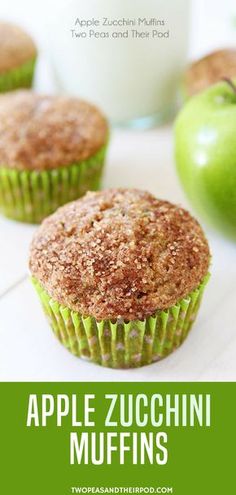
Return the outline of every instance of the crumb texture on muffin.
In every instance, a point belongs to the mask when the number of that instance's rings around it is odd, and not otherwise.
[[[46,219],[36,233],[31,245],[30,266],[31,272],[54,300],[84,315],[93,316],[98,319],[110,319],[123,318],[127,320],[142,319],[151,315],[158,309],[166,309],[188,294],[198,286],[208,271],[210,256],[208,243],[198,222],[185,210],[166,201],[158,200],[147,192],[131,189],[113,189],[95,193],[89,193],[81,199],[64,206],[51,216]]]
[[[185,88],[188,96],[191,96],[205,89],[211,85],[219,81],[224,77],[232,78],[236,77],[236,49],[223,49],[211,53],[190,65],[185,74],[184,81]]]
[[[37,50],[35,44],[30,36],[18,26],[8,23],[4,22],[0,22],[0,74],[8,71],[22,65],[23,64],[36,56]]]
[[[96,107],[84,101],[70,97],[38,95],[29,90],[22,90],[0,95],[0,165],[19,170],[47,170],[69,165],[91,157],[106,143],[108,134],[108,127],[106,119]]]

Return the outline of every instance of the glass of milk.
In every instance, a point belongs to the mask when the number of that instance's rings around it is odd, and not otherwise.
[[[126,126],[147,127],[164,122],[174,114],[180,78],[186,62],[188,50],[188,36],[190,0],[59,0],[54,6],[54,15],[48,17],[54,21],[49,28],[49,48],[56,78],[57,90],[61,92],[87,99],[101,107],[113,124]]]

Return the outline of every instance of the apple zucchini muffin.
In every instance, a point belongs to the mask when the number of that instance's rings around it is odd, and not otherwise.
[[[18,26],[4,22],[0,22],[0,92],[4,92],[20,88],[27,88],[32,86],[36,59],[37,55],[37,50],[34,42],[30,36]]]
[[[236,49],[222,49],[211,53],[191,64],[185,72],[183,83],[183,89],[185,97],[187,98],[192,96],[225,78],[236,78]]]
[[[210,257],[208,243],[198,222],[185,210],[166,201],[159,200],[144,191],[130,189],[113,189],[95,193],[87,193],[84,197],[61,208],[41,224],[32,241],[30,256],[30,268],[34,284],[54,332],[59,339],[72,353],[108,367],[119,368],[137,367],[159,360],[169,354],[184,341],[196,317],[207,280]]]
[[[8,93],[0,96],[0,210],[7,216],[14,219],[33,223],[37,223],[57,209],[61,205],[82,195],[88,190],[95,190],[99,188],[103,168],[108,137],[108,128],[107,121],[98,109],[86,102],[74,98],[39,95],[27,90]]]

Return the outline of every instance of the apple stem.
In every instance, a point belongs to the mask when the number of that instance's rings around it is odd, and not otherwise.
[[[232,80],[226,77],[223,77],[222,80],[226,82],[234,92],[236,95],[236,87]]]

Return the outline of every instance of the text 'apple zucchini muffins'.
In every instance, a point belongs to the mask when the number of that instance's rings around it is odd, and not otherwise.
[[[4,22],[0,22],[0,92],[5,92],[17,89],[18,88],[27,88],[32,86],[35,66],[37,54],[37,50],[34,42],[30,36],[18,26]]]
[[[14,219],[33,223],[37,223],[53,212],[60,206],[83,195],[88,190],[95,190],[99,188],[103,169],[108,137],[108,127],[106,119],[96,107],[78,99],[59,96],[50,96],[38,95],[30,91],[25,90],[5,94],[0,96],[0,210],[7,216]]]
[[[95,193],[89,193],[84,197],[63,207],[44,221],[36,233],[31,245],[30,268],[34,283],[49,321],[57,337],[72,353],[108,367],[117,368],[138,367],[161,359],[169,354],[184,341],[196,317],[207,280],[210,257],[208,243],[199,224],[187,211],[166,201],[159,200],[146,192],[129,189],[113,189]]]

